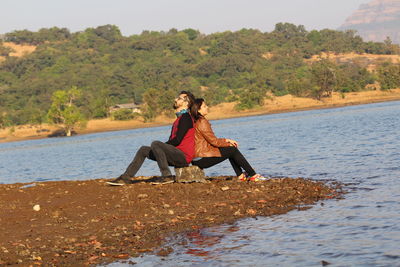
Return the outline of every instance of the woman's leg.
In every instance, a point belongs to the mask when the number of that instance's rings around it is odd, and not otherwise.
[[[222,157],[231,159],[231,163],[233,162],[232,166],[238,176],[242,173],[241,170],[238,173],[238,169],[242,168],[246,171],[249,176],[252,176],[256,174],[254,170],[245,158],[241,153],[236,147],[221,147],[223,148],[219,148],[219,149],[221,153]]]
[[[226,157],[204,157],[199,160],[193,161],[192,160],[192,164],[199,167],[199,168],[204,169],[211,167],[218,164],[219,163],[227,159]]]
[[[255,171],[241,153],[236,147],[224,147],[219,149],[222,156],[220,157],[205,157],[191,163],[203,169],[211,167],[229,158],[232,166],[237,176],[242,175],[242,168],[246,171],[249,176],[255,175]]]
[[[243,172],[242,168],[236,163],[236,161],[231,158],[229,158],[229,162],[230,160],[231,165],[235,172],[237,176],[240,176]]]

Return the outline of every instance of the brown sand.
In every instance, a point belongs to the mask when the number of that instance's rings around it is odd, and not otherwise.
[[[204,227],[233,222],[241,218],[257,216],[269,216],[275,214],[282,214],[294,209],[306,209],[317,201],[341,197],[340,185],[326,185],[321,182],[298,178],[277,178],[264,182],[241,182],[231,177],[214,177],[211,182],[204,184],[187,184],[175,183],[163,185],[152,185],[142,177],[138,177],[137,184],[121,186],[107,186],[104,180],[47,182],[39,182],[30,187],[24,187],[24,184],[0,184],[0,265],[22,264],[22,266],[80,266],[111,262],[139,255],[144,252],[150,252],[165,256],[173,250],[167,246],[161,247],[165,237],[180,233],[195,232]]]
[[[400,100],[400,89],[394,89],[385,91],[378,90],[358,92],[342,94],[333,92],[333,96],[329,98],[324,98],[320,101],[313,99],[296,97],[289,95],[279,97],[275,97],[265,100],[264,106],[252,110],[238,111],[234,108],[236,103],[225,103],[212,107],[208,116],[209,119],[220,119],[247,116],[276,113],[315,109],[330,108],[351,105],[363,104],[388,101]],[[78,134],[85,134],[89,133],[129,129],[151,127],[170,124],[174,119],[163,116],[159,116],[154,122],[148,123],[144,123],[142,119],[138,119],[127,121],[113,121],[109,119],[93,120],[89,121],[86,129],[82,130],[77,129]],[[42,138],[46,138],[52,132],[57,130],[58,126],[44,124],[40,126],[36,125],[27,125],[14,127],[0,130],[0,142],[6,142]]]

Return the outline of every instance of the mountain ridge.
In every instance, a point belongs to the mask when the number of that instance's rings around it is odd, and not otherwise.
[[[363,39],[367,41],[377,41],[381,42],[386,40],[387,36],[395,43],[400,44],[400,1],[396,0],[373,0],[368,3],[360,5],[359,9],[352,13],[339,28],[339,30],[347,30],[351,29],[356,30]]]

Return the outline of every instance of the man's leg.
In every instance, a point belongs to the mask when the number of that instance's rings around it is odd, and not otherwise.
[[[142,165],[145,159],[145,158],[149,158],[151,153],[151,147],[147,146],[142,146],[136,153],[133,160],[132,161],[129,165],[126,170],[121,176],[123,178],[128,178],[134,177]]]
[[[142,165],[146,157],[155,160],[154,156],[151,154],[153,154],[150,147],[148,146],[142,146],[136,153],[134,158],[130,164],[129,165],[125,172],[116,179],[107,183],[111,185],[120,185],[133,183],[130,179],[131,177],[135,176],[138,171]]]
[[[183,152],[175,147],[171,145],[164,143],[160,141],[153,141],[151,145],[151,150],[157,162],[161,172],[161,176],[172,176],[171,172],[168,166],[180,167],[184,167],[188,166]]]

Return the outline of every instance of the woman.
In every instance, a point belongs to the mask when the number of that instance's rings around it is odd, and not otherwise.
[[[238,149],[238,143],[234,140],[216,137],[211,127],[210,123],[205,117],[208,113],[208,107],[202,97],[195,100],[191,110],[192,115],[195,122],[195,158],[201,158],[201,159],[192,161],[192,164],[197,166],[202,169],[211,167],[229,158],[229,160],[239,180],[246,181],[262,181],[267,179],[254,171],[254,170]]]

